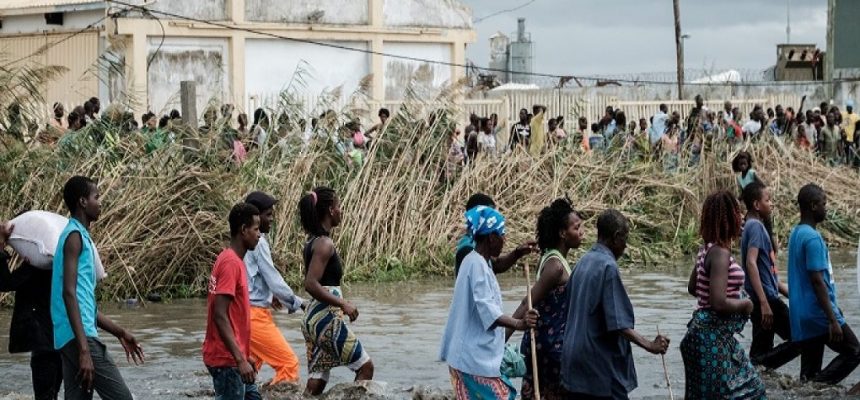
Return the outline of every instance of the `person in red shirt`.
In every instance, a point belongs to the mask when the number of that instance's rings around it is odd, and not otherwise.
[[[243,259],[247,251],[254,250],[260,238],[260,211],[253,205],[242,203],[234,206],[230,211],[229,220],[231,239],[230,246],[223,250],[216,259],[210,278],[207,302],[207,327],[202,351],[204,363],[213,379],[216,399],[223,400],[261,400],[262,398],[255,383],[256,371],[252,366],[249,350],[250,334],[250,310],[248,280]]]

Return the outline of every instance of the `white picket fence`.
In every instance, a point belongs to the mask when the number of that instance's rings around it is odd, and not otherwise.
[[[546,105],[550,117],[563,116],[567,122],[566,126],[567,130],[575,129],[576,119],[584,115],[590,123],[598,121],[604,114],[607,106],[623,110],[629,121],[637,121],[641,118],[648,119],[657,113],[660,104],[666,104],[670,112],[677,111],[683,116],[687,115],[695,105],[693,100],[685,100],[625,101],[613,96],[595,95],[586,95],[545,90],[511,92],[489,99],[462,99],[458,118],[463,124],[467,124],[469,115],[473,113],[481,117],[488,117],[494,113],[509,126],[517,122],[520,109],[527,109],[531,114],[533,105]],[[309,118],[318,116],[327,110],[347,112],[369,124],[376,120],[377,109],[386,108],[394,115],[404,106],[404,101],[394,101],[352,100],[336,96],[318,95],[308,95],[292,101],[292,105]],[[769,97],[746,98],[710,99],[705,102],[706,108],[716,111],[722,110],[725,101],[729,100],[746,116],[756,104],[768,108],[772,108],[779,104],[784,106],[797,108],[800,103],[800,96],[783,94]],[[257,107],[269,110],[271,116],[282,108],[279,93],[248,95],[245,107],[250,116]],[[430,102],[409,103],[416,114],[425,116],[443,104]]]

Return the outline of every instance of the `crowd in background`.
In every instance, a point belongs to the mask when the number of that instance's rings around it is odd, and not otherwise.
[[[618,152],[621,157],[640,158],[661,162],[666,171],[675,171],[679,168],[698,164],[703,149],[714,143],[726,143],[731,146],[768,137],[816,154],[830,164],[860,167],[860,135],[854,135],[860,127],[860,119],[851,100],[846,102],[844,112],[834,105],[825,102],[811,109],[778,106],[765,109],[757,104],[747,116],[728,100],[720,111],[707,109],[702,96],[696,96],[695,105],[686,117],[662,104],[650,119],[629,120],[624,110],[608,106],[601,118],[591,122],[584,116],[576,116],[576,126],[568,133],[565,116],[550,117],[547,107],[540,105],[520,110],[518,120],[510,125],[496,113],[483,117],[471,113],[464,129],[450,126],[445,176],[450,177],[481,155],[492,157],[519,151],[526,152],[536,157],[559,148],[581,153],[602,152]],[[317,117],[296,118],[283,111],[274,117],[261,107],[254,111],[252,120],[244,113],[237,113],[232,104],[210,105],[203,113],[203,125],[194,131],[186,126],[179,111],[173,110],[160,117],[152,112],[144,113],[138,121],[130,112],[113,108],[101,114],[101,102],[95,96],[68,112],[61,103],[54,103],[52,118],[43,126],[27,121],[16,103],[7,108],[7,120],[2,130],[23,141],[28,136],[45,145],[57,145],[76,154],[84,140],[115,147],[127,134],[137,134],[146,153],[150,154],[173,143],[186,143],[186,139],[195,135],[216,137],[234,162],[241,163],[251,151],[276,146],[307,146],[314,138],[323,138],[349,164],[360,167],[371,144],[388,126],[393,113],[384,107],[378,111],[378,123],[365,130],[360,120],[328,109]],[[83,129],[97,123],[109,123],[120,129]],[[430,127],[436,123],[435,112],[423,124]]]
[[[622,154],[643,156],[662,161],[666,171],[675,171],[679,166],[681,153],[690,166],[697,164],[705,145],[716,141],[736,145],[768,136],[807,151],[814,152],[832,165],[847,165],[859,167],[860,135],[854,135],[860,127],[860,117],[855,113],[853,101],[847,101],[843,113],[837,106],[824,103],[810,110],[798,110],[780,105],[766,110],[758,104],[746,116],[728,100],[721,111],[705,108],[703,96],[695,96],[695,106],[685,118],[675,111],[670,112],[667,105],[661,104],[658,112],[650,118],[629,121],[624,111],[608,106],[600,119],[591,123],[583,116],[578,118],[575,130],[569,133],[565,129],[565,117],[547,118],[547,107],[535,105],[532,110],[521,109],[518,120],[507,130],[500,125],[497,114],[482,118],[472,113],[462,136],[459,131],[452,133],[449,155],[449,171],[453,170],[482,154],[490,156],[521,150],[536,156],[559,147],[585,152],[623,150]],[[507,140],[502,143],[501,137],[503,132],[507,133]]]

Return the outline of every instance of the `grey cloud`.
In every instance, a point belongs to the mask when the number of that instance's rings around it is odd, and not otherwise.
[[[528,30],[535,44],[535,71],[557,74],[611,74],[618,73],[672,71],[675,67],[674,29],[671,2],[667,0],[614,0],[598,1],[576,0],[539,0],[519,11],[490,18],[477,24],[477,42],[469,46],[467,57],[478,65],[486,65],[488,61],[488,37],[498,31],[511,35],[516,30],[516,17],[526,17]],[[736,69],[764,69],[775,63],[776,45],[785,42],[785,2],[776,0],[726,0],[720,1],[682,0],[682,27],[691,37],[686,43],[686,65],[691,68]],[[826,33],[826,0],[792,0],[792,43],[812,43],[824,48]],[[525,0],[464,0],[478,17],[522,4]]]

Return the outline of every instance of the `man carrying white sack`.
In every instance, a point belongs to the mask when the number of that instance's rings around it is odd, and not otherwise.
[[[54,331],[54,347],[60,351],[62,356],[65,400],[92,400],[94,389],[103,400],[132,400],[132,396],[117,367],[99,338],[98,327],[119,339],[128,360],[138,364],[144,361],[143,350],[134,336],[98,311],[95,295],[98,274],[97,269],[98,256],[90,234],[90,225],[100,217],[101,209],[99,189],[94,181],[86,177],[76,176],[68,180],[63,189],[63,197],[71,215],[67,226],[60,236],[53,259],[51,309]]]
[[[14,226],[8,223],[0,222],[0,292],[15,292],[15,300],[9,336],[9,353],[31,352],[30,364],[31,368],[34,400],[56,400],[62,383],[62,364],[60,352],[53,348],[53,330],[50,311],[51,287],[51,269],[39,269],[25,262],[12,272],[9,267],[10,255],[5,250]]]

